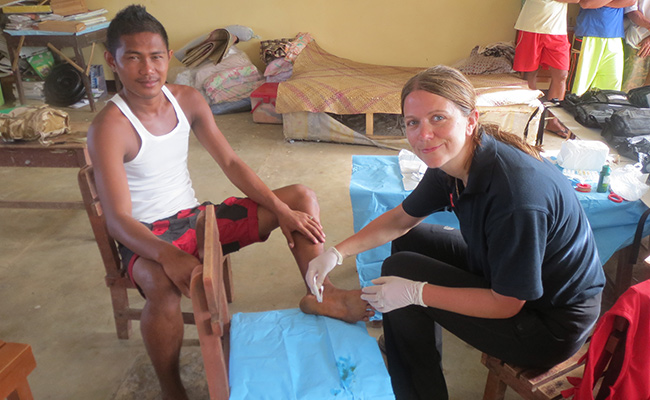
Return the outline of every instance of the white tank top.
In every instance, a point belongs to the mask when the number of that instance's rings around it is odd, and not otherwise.
[[[553,0],[526,0],[519,15],[518,19],[515,25],[515,29],[530,32],[542,34],[567,35],[567,3],[563,3]]]
[[[163,86],[162,91],[173,106],[177,117],[177,125],[168,133],[156,136],[149,132],[132,112],[124,100],[117,93],[111,100],[129,120],[141,139],[141,146],[135,158],[124,165],[126,171],[132,204],[132,216],[139,221],[149,223],[171,216],[184,209],[195,207],[199,204],[195,196],[187,165],[188,155],[190,125],[178,103],[167,87]]]

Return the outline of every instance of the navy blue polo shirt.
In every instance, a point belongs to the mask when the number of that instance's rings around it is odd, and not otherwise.
[[[488,134],[482,134],[482,144],[477,147],[470,169],[467,187],[439,169],[428,169],[420,183],[401,205],[410,216],[422,217],[451,207],[459,219],[461,232],[468,246],[469,271],[485,278],[495,292],[527,301],[529,307],[542,309],[576,303],[598,294],[604,286],[605,279],[590,225],[570,183],[553,164],[546,160],[541,161],[509,145],[498,141]]]

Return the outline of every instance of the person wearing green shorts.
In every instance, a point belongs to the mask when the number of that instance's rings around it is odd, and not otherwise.
[[[577,17],[575,35],[582,38],[582,45],[572,89],[572,93],[581,95],[588,90],[594,88],[614,90],[620,90],[622,85],[624,56],[622,39],[624,35],[623,18],[623,8],[632,5],[636,0],[580,0],[581,8]]]

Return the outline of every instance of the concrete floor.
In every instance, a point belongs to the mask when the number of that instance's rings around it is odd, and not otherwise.
[[[31,343],[38,366],[28,378],[36,399],[66,400],[71,399],[111,399],[136,358],[145,353],[136,322],[131,340],[117,340],[108,291],[104,284],[104,269],[84,210],[48,210],[0,209],[0,338],[5,341]],[[310,186],[318,194],[322,211],[321,217],[327,236],[327,245],[334,245],[353,233],[351,208],[348,190],[351,170],[351,156],[357,154],[394,155],[395,151],[371,147],[324,143],[284,141],[281,126],[255,124],[248,113],[216,116],[217,122],[235,150],[272,189],[298,182]],[[276,231],[266,243],[253,246],[233,255],[235,296],[230,312],[295,308],[305,289],[282,235]],[[53,169],[1,168],[0,173],[0,199],[80,200],[76,180],[76,169]],[[444,363],[452,399],[477,399],[481,397],[487,373],[480,361],[480,353],[448,334],[445,344]],[[239,192],[224,177],[206,152],[192,139],[190,149],[190,167],[198,198],[216,201]],[[352,257],[331,274],[333,281],[342,288],[357,288],[359,284]],[[70,111],[74,130],[84,130],[95,114],[85,109]],[[194,326],[186,326],[187,339],[197,338]],[[381,329],[369,328],[370,335],[378,336]],[[509,390],[508,399],[519,398]],[[547,147],[552,145],[553,138],[546,138]],[[196,346],[196,341],[188,340],[188,346]]]

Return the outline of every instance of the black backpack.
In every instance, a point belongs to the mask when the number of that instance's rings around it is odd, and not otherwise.
[[[627,108],[637,108],[628,101],[627,93],[622,91],[610,90],[603,90],[595,88],[590,90],[579,96],[571,93],[567,94],[561,103],[562,107],[574,116],[577,122],[585,126],[593,128],[603,128],[607,118],[611,117],[614,111]]]
[[[650,108],[650,86],[644,86],[637,88],[631,89],[628,93],[628,98],[630,103],[638,107],[645,108]]]
[[[608,119],[603,126],[602,136],[610,143],[614,137],[632,137],[650,135],[650,108],[637,108],[629,109],[616,110]]]
[[[575,110],[575,120],[584,126],[594,128],[603,129],[606,124],[607,119],[611,118],[616,112],[626,110],[632,109],[636,110],[636,107],[629,105],[598,103],[585,103],[576,105]]]

